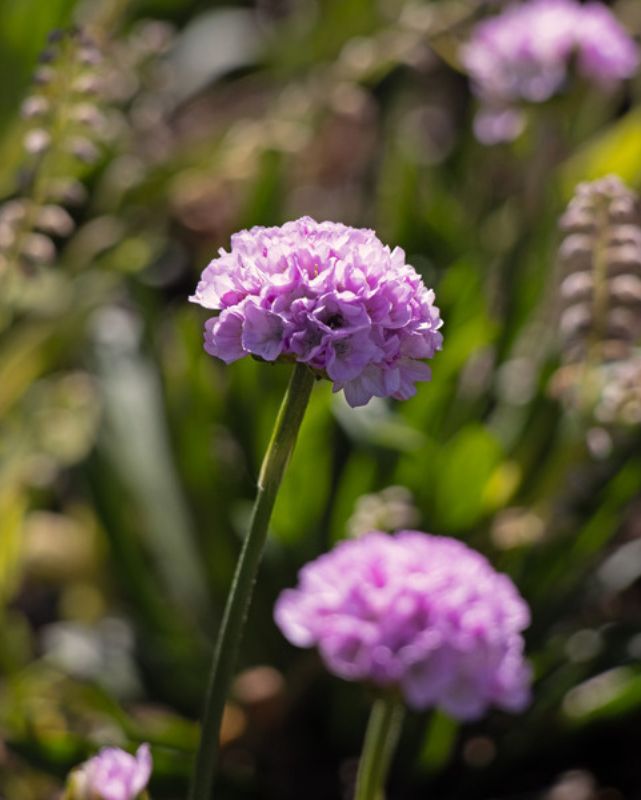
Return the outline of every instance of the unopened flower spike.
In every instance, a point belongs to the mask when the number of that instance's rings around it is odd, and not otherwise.
[[[553,378],[551,389],[568,407],[586,413],[602,424],[633,424],[641,418],[641,393],[638,388],[641,371],[641,212],[638,195],[624,184],[618,176],[611,175],[592,182],[579,184],[560,222],[564,236],[559,251],[559,327],[558,334],[562,365]]]
[[[49,36],[48,45],[40,57],[32,92],[22,103],[21,111],[25,124],[23,143],[25,158],[21,194],[0,206],[0,275],[18,273],[17,266],[26,274],[32,274],[38,266],[53,262],[56,256],[55,239],[63,239],[71,235],[75,226],[74,219],[62,205],[83,199],[83,188],[78,181],[83,171],[81,162],[91,163],[99,157],[99,150],[87,135],[97,136],[96,131],[88,131],[85,118],[88,111],[99,115],[100,96],[88,103],[75,87],[78,80],[97,79],[96,65],[101,57],[98,47],[84,32],[74,28],[52,32]],[[85,117],[79,119],[75,112],[83,108]]]

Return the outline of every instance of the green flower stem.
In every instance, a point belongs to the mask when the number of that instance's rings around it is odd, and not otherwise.
[[[395,694],[389,693],[375,701],[370,715],[357,777],[355,800],[384,800],[384,788],[389,768],[401,731],[404,712],[404,706]]]
[[[264,458],[259,477],[258,488],[249,529],[240,554],[216,643],[203,714],[201,737],[189,794],[189,800],[210,800],[218,753],[220,729],[225,703],[236,662],[243,630],[259,565],[267,535],[269,522],[288,459],[293,449],[314,382],[314,376],[305,364],[296,364],[280,408],[271,439]]]

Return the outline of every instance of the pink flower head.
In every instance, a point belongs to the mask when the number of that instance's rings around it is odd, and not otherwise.
[[[606,88],[633,75],[639,66],[639,50],[637,45],[613,14],[611,10],[601,3],[593,2],[583,7],[582,22],[577,32],[578,68],[581,74]]]
[[[519,132],[519,126],[504,124],[501,134],[496,126],[488,129],[488,120],[501,121],[501,113],[521,101],[542,102],[558,92],[566,80],[571,61],[575,58],[577,70],[582,76],[603,88],[610,87],[634,74],[639,64],[639,52],[635,42],[609,9],[601,3],[594,2],[583,5],[577,0],[530,0],[509,7],[500,14],[478,24],[470,40],[462,49],[462,58],[484,107],[480,113],[485,116],[476,126],[478,138],[487,143],[514,138]]]
[[[135,756],[115,747],[104,748],[72,774],[71,787],[73,800],[136,800],[147,785],[152,771],[152,761],[149,745],[144,744],[139,747]]]
[[[343,679],[397,687],[413,709],[438,707],[457,719],[468,720],[480,717],[491,704],[514,712],[523,709],[529,701],[530,671],[523,655],[524,643],[521,632],[529,625],[529,609],[508,577],[495,571],[484,557],[457,540],[406,530],[392,536],[374,531],[357,539],[342,541],[332,550],[301,568],[298,588],[283,591],[275,607],[275,621],[289,641],[300,647],[317,647],[328,669]]]
[[[430,380],[430,369],[425,362],[442,346],[441,322],[433,291],[427,289],[418,273],[406,263],[403,249],[385,247],[372,230],[356,229],[334,222],[317,222],[307,216],[279,227],[257,227],[232,235],[230,252],[223,251],[205,268],[192,301],[220,313],[205,323],[205,350],[228,364],[250,354],[267,361],[292,360],[308,364],[311,369],[332,381],[334,391],[344,390],[349,405],[365,405],[372,396],[406,399],[416,393],[415,382]]]

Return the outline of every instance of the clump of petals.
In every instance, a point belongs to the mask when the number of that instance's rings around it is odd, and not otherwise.
[[[69,781],[67,797],[71,800],[136,800],[146,788],[152,772],[152,760],[149,745],[144,744],[139,747],[135,756],[115,747],[103,748],[97,755],[90,759],[73,772]]]
[[[319,223],[307,216],[279,227],[257,227],[233,235],[230,252],[223,251],[205,268],[192,301],[219,313],[205,323],[205,350],[228,364],[249,354],[269,362],[280,360],[303,362],[319,375],[332,381],[334,391],[343,390],[351,406],[365,405],[373,396],[405,399],[415,394],[417,382],[431,379],[426,362],[442,347],[441,322],[433,291],[426,288],[419,274],[406,262],[403,250],[386,247],[371,230],[357,229],[333,222]]]
[[[530,670],[523,656],[524,644],[522,632],[529,624],[529,609],[508,577],[495,571],[483,556],[457,540],[411,531],[402,531],[392,536],[377,531],[338,544],[334,549],[301,568],[298,587],[282,592],[275,607],[275,621],[289,641],[300,647],[317,647],[329,671],[345,679],[400,689],[410,707],[420,710],[437,706],[457,720],[478,719],[492,704],[508,711],[521,711],[530,700]]]

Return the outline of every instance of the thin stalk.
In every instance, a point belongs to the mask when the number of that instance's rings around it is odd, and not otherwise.
[[[581,389],[584,405],[589,408],[597,401],[601,391],[600,380],[597,375],[598,369],[603,361],[602,345],[607,333],[609,304],[608,267],[607,252],[608,240],[611,234],[609,222],[609,202],[602,197],[596,211],[596,228],[591,262],[593,285],[592,308],[592,326],[588,337],[586,357],[582,368]]]
[[[401,701],[394,694],[388,694],[376,700],[372,708],[366,732],[357,778],[355,800],[383,800],[385,784],[390,765],[401,731],[404,709]]]
[[[607,320],[609,299],[607,246],[611,232],[609,222],[609,202],[603,198],[597,211],[596,228],[596,233],[593,250],[593,259],[592,263],[593,273],[593,326],[589,345],[588,360],[595,364],[602,362],[601,347],[607,331]]]
[[[269,522],[288,459],[293,449],[314,382],[313,374],[305,364],[296,364],[280,408],[269,445],[262,464],[249,530],[240,554],[216,643],[204,706],[201,737],[189,794],[189,800],[210,800],[218,753],[221,722],[246,618],[260,561],[267,536]]]

